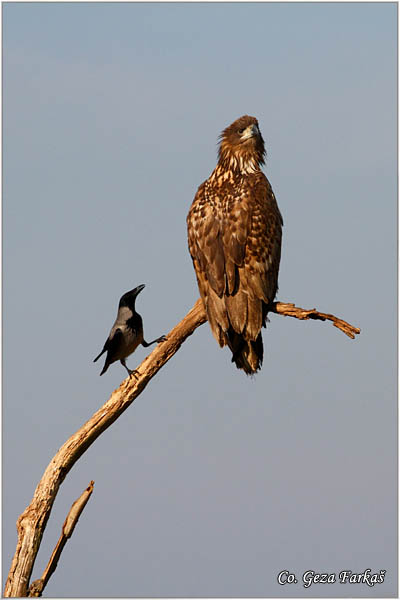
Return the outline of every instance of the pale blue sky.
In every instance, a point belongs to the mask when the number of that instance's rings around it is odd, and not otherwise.
[[[3,3],[3,542],[3,583],[16,545],[15,521],[29,502],[37,482],[56,450],[108,397],[126,375],[118,363],[100,378],[101,365],[92,363],[112,325],[120,295],[138,284],[147,284],[137,303],[150,339],[167,332],[188,312],[198,295],[186,241],[186,215],[197,188],[216,165],[216,141],[220,131],[243,113],[257,116],[269,152],[266,169],[285,221],[278,299],[334,313],[363,329],[354,342],[327,323],[302,322],[273,315],[263,336],[266,355],[262,371],[253,381],[231,366],[229,351],[219,349],[206,324],[197,330],[128,411],[85,454],[60,488],[32,578],[39,577],[57,540],[67,510],[92,478],[96,481],[94,494],[45,592],[46,597],[129,596],[357,596],[394,597],[397,587],[396,295],[397,215],[397,6],[393,3],[261,3],[253,4]],[[361,571],[388,571],[383,585],[278,586],[276,576],[283,568],[300,575],[309,568],[320,572]],[[141,348],[127,361],[131,369],[147,355]]]

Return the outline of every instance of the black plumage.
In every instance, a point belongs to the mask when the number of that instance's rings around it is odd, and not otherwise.
[[[128,356],[133,353],[140,344],[147,347],[157,342],[165,341],[166,337],[162,336],[150,342],[144,340],[143,324],[142,317],[135,311],[135,304],[138,294],[144,289],[145,285],[143,284],[124,294],[121,298],[119,302],[117,317],[108,337],[101,352],[94,360],[94,363],[101,357],[103,353],[107,352],[105,363],[100,375],[103,375],[111,364],[119,360],[131,376],[135,371],[128,368],[125,361]]]

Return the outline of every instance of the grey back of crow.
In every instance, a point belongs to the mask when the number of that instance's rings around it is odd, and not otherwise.
[[[154,343],[164,341],[166,338],[162,336],[150,342],[144,341],[143,324],[142,317],[135,311],[135,304],[138,294],[144,289],[145,285],[143,284],[124,294],[120,299],[117,316],[101,352],[94,360],[95,363],[106,351],[107,353],[105,363],[100,375],[103,375],[111,364],[119,360],[126,369],[130,375],[136,372],[128,368],[125,361],[128,356],[133,353],[140,344],[147,347]]]

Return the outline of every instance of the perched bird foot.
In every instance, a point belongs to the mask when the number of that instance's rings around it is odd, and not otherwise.
[[[135,369],[133,370],[128,369],[129,374],[129,378],[131,378],[133,376],[137,379],[139,376],[139,372],[136,370]]]
[[[148,347],[155,343],[159,343],[167,340],[167,337],[163,335],[163,336],[160,337],[155,339],[151,342],[146,342],[143,338],[142,345],[147,348]]]

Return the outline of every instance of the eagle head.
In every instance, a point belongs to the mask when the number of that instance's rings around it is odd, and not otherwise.
[[[220,136],[219,151],[219,162],[226,168],[248,172],[254,172],[260,165],[264,164],[265,148],[264,141],[259,128],[257,118],[245,115],[236,120],[223,131]]]

